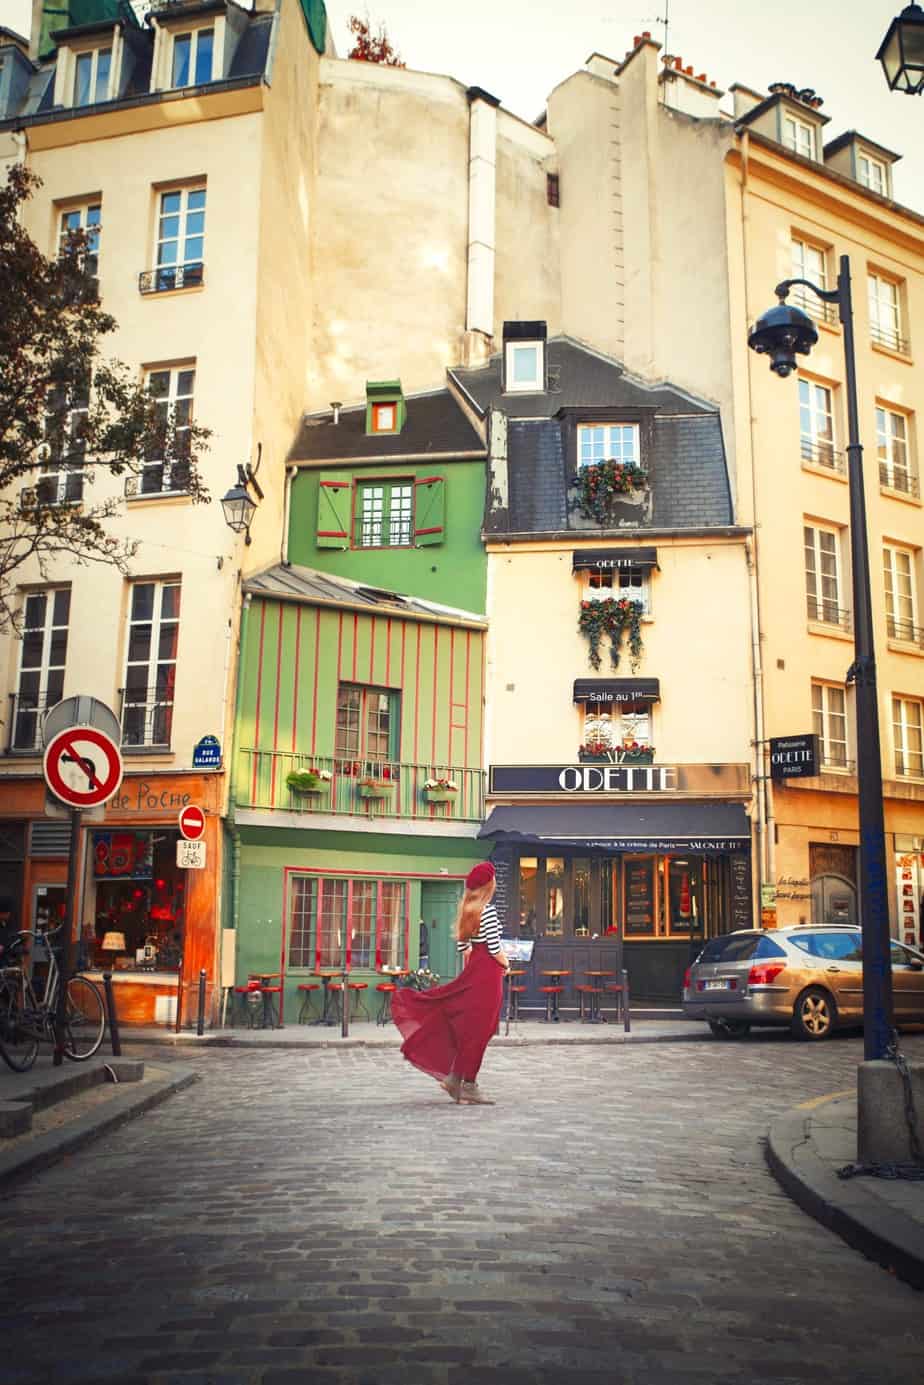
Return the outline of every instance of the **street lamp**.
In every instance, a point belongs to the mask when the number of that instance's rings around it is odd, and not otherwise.
[[[911,3],[893,20],[876,56],[882,65],[890,90],[914,95],[924,92],[924,9],[916,3]]]
[[[854,660],[846,679],[855,685],[860,856],[860,904],[863,950],[864,1039],[866,1060],[885,1058],[892,1042],[893,1010],[881,763],[865,499],[859,425],[849,256],[840,256],[837,289],[824,291],[807,279],[787,279],[774,289],[780,302],[758,320],[747,341],[753,351],[771,355],[771,369],[785,378],[796,367],[795,354],[807,354],[819,336],[809,316],[784,302],[795,284],[809,288],[821,300],[837,304],[843,327],[848,421],[848,467],[854,621]]]
[[[251,542],[250,527],[258,504],[249,493],[252,487],[259,501],[265,498],[256,478],[262,454],[262,442],[258,446],[256,467],[251,468],[249,463],[237,466],[237,484],[228,490],[221,501],[225,522],[234,533],[245,533],[245,542],[248,546]]]

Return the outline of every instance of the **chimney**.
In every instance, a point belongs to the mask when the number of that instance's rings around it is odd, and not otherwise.
[[[340,424],[339,423],[340,410],[343,404],[339,401],[333,401],[330,406],[332,410],[333,416],[332,421],[334,425]]]

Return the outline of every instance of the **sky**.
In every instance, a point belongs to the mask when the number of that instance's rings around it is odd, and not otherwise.
[[[791,81],[797,88],[812,87],[824,100],[822,112],[831,117],[825,139],[852,128],[903,156],[893,171],[894,199],[924,214],[924,98],[890,93],[874,56],[889,25],[906,0],[763,0],[557,0],[466,0],[466,4],[406,0],[326,0],[337,52],[344,57],[350,45],[347,22],[351,13],[369,14],[374,27],[381,21],[408,67],[450,75],[469,85],[479,85],[498,97],[508,110],[531,121],[543,110],[547,94],[597,50],[620,61],[636,35],[646,28],[663,45],[665,17],[669,22],[667,49],[726,90],[735,81],[764,92],[773,81]],[[0,23],[28,33],[31,0],[0,0]],[[732,109],[728,96],[722,107]]]

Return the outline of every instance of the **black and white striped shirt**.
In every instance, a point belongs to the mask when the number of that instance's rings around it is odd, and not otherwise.
[[[490,953],[496,956],[501,950],[501,926],[495,905],[492,901],[483,908],[478,933],[466,940],[459,940],[457,945],[459,953],[465,951],[471,943],[482,943],[486,944]]]

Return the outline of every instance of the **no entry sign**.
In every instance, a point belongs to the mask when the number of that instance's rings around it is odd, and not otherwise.
[[[179,829],[186,840],[198,840],[203,836],[205,828],[205,815],[201,807],[191,804],[181,809],[178,818]]]
[[[76,726],[62,731],[53,737],[46,749],[44,757],[44,774],[48,787],[57,798],[74,808],[92,808],[105,803],[121,784],[123,765],[119,748],[107,734],[91,726]]]

